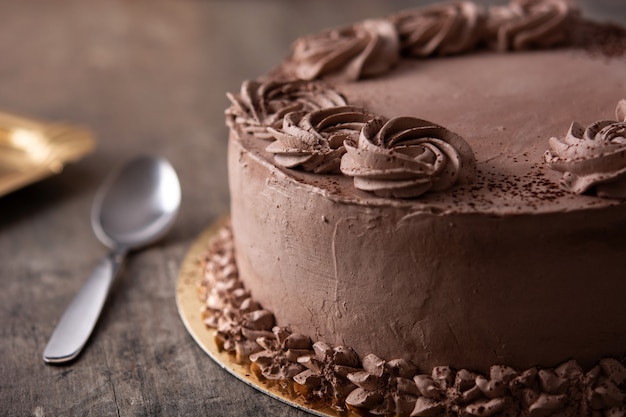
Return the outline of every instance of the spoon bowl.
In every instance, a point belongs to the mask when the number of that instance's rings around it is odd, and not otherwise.
[[[122,248],[130,250],[142,247],[154,242],[164,236],[173,224],[180,205],[181,193],[178,178],[172,166],[164,159],[145,156],[135,159],[108,178],[96,196],[93,205],[91,219],[92,228],[100,241],[111,249]]]
[[[181,190],[179,181],[175,171],[168,161],[162,158],[149,156],[141,156],[130,161],[107,178],[95,197],[91,215],[92,228],[100,241],[111,249],[111,253],[98,264],[85,284],[65,311],[53,333],[43,353],[44,362],[51,364],[60,364],[68,362],[76,358],[90,336],[99,316],[114,279],[118,272],[127,252],[149,245],[165,235],[175,221],[181,202]]]

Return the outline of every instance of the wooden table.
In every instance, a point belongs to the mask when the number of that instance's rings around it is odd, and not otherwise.
[[[222,113],[227,106],[226,91],[238,91],[241,81],[262,74],[287,54],[291,42],[298,36],[372,16],[380,16],[421,2],[398,0],[382,2],[366,0],[300,2],[262,1],[217,2],[182,0],[46,1],[0,0],[0,108],[48,120],[60,120],[89,127],[97,137],[97,151],[57,175],[0,198],[0,393],[0,416],[72,416],[76,415],[119,416],[190,415],[225,416],[302,416],[307,414],[271,399],[233,378],[206,356],[187,333],[176,311],[175,288],[179,266],[189,247],[199,233],[230,209],[226,173],[226,130]],[[179,172],[183,188],[183,207],[172,232],[161,243],[132,255],[113,289],[102,316],[82,355],[70,366],[48,366],[42,362],[42,351],[58,319],[106,249],[94,238],[88,219],[95,191],[109,170],[133,155],[151,152],[167,157]],[[597,17],[625,18],[626,10],[622,2],[587,0],[583,5]]]

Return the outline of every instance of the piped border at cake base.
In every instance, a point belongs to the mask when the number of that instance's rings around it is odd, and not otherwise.
[[[217,332],[206,327],[202,315],[203,304],[198,295],[198,286],[202,279],[203,270],[202,266],[203,257],[208,249],[210,241],[228,221],[228,216],[218,220],[199,235],[190,247],[181,265],[176,286],[176,299],[177,309],[183,323],[190,335],[204,352],[223,369],[241,381],[267,395],[291,406],[317,416],[324,417],[345,417],[356,416],[356,414],[337,411],[323,405],[309,403],[293,391],[293,384],[289,381],[270,381],[265,379],[253,370],[249,361],[239,363],[233,354],[220,349],[215,337]]]
[[[238,278],[229,219],[225,217],[204,231],[192,246],[182,265],[177,286],[177,305],[183,322],[200,347],[223,368],[239,379],[271,397],[318,416],[369,416],[374,415],[405,416],[465,415],[480,416],[510,415],[529,416],[567,415],[614,416],[623,415],[626,405],[626,367],[623,360],[609,358],[601,359],[595,367],[586,372],[572,359],[553,369],[532,368],[521,372],[505,365],[492,365],[488,376],[463,369],[456,371],[446,365],[433,368],[431,375],[421,374],[409,362],[401,360],[384,361],[371,353],[359,360],[351,348],[344,346],[332,346],[320,341],[314,343],[307,337],[274,325],[273,314],[256,303]]]

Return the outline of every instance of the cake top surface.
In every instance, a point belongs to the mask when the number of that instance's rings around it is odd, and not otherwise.
[[[393,170],[395,184],[406,181],[408,171],[415,168],[403,164],[401,176],[397,177],[398,168],[385,166],[377,171],[347,164],[345,150],[341,149],[341,171],[315,173],[302,169],[319,150],[307,142],[308,149],[294,151],[294,138],[302,141],[311,120],[302,116],[282,118],[290,105],[283,102],[281,120],[271,122],[270,133],[244,129],[236,122],[231,123],[243,146],[265,163],[275,165],[278,171],[313,192],[326,194],[329,198],[356,204],[405,206],[410,212],[449,213],[482,213],[497,215],[558,212],[618,205],[626,195],[619,191],[626,163],[615,162],[626,157],[626,116],[622,115],[626,93],[626,31],[616,26],[591,25],[586,21],[571,20],[567,33],[576,33],[576,41],[559,43],[554,47],[508,52],[477,48],[471,51],[426,57],[403,56],[374,76],[362,76],[357,80],[336,70],[310,84],[293,80],[305,73],[297,61],[298,41],[294,47],[295,53],[262,81],[253,83],[258,97],[231,96],[236,108],[260,99],[278,83],[297,83],[316,99],[316,107],[351,106],[359,116],[348,121],[362,129],[362,114],[387,120],[401,115],[428,121],[427,125],[443,127],[445,137],[458,136],[472,149],[452,156],[445,147],[435,151],[452,160],[448,165],[460,171],[449,175],[461,178],[464,167],[475,170],[471,179],[438,190],[435,179],[427,183],[433,189],[411,198],[397,198],[396,192],[372,193],[372,189],[388,179]],[[395,157],[394,150],[419,160],[409,145],[368,155],[360,148],[363,142],[372,149],[372,142],[348,133],[346,147],[353,163]],[[336,149],[328,149],[326,158],[314,165],[313,171],[339,164]],[[476,167],[468,167],[463,159],[472,156]],[[409,143],[425,147],[422,137]],[[379,32],[386,33],[390,30],[383,24]],[[363,187],[356,187],[359,173]],[[331,150],[336,161],[328,159]]]

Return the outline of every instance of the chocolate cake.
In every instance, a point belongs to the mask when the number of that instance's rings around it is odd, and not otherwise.
[[[208,325],[216,329],[220,346],[251,364],[264,378],[288,381],[298,393],[313,401],[326,401],[338,409],[374,415],[626,416],[626,276],[624,265],[626,242],[626,30],[616,25],[595,23],[584,18],[574,3],[566,0],[516,0],[505,6],[482,7],[466,1],[407,11],[298,39],[290,56],[269,74],[243,83],[241,92],[229,95],[232,105],[227,111],[232,224],[220,233],[208,254],[202,292]]]

